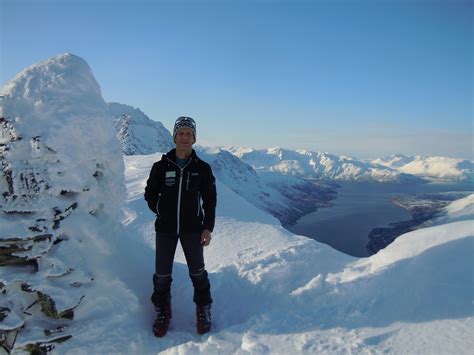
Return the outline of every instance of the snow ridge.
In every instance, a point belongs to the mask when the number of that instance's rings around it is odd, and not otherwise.
[[[119,139],[122,145],[122,150],[125,155],[131,155],[150,154],[158,152],[166,152],[174,147],[173,139],[169,131],[165,128],[161,122],[152,120],[138,108],[114,102],[107,103],[110,114],[114,117],[115,128]]]
[[[278,147],[269,148],[265,150],[256,150],[249,148],[245,148],[228,147],[225,148],[248,164],[255,168],[259,172],[278,172],[288,175],[292,175],[309,178],[342,181],[356,181],[410,183],[423,182],[420,178],[405,173],[399,172],[391,168],[377,164],[364,162],[351,157],[333,155],[328,153],[316,152],[305,150],[292,151]]]

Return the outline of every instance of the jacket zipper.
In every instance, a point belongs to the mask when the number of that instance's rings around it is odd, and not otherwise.
[[[186,165],[182,168],[172,160],[168,159],[169,161],[180,169],[180,177],[178,194],[177,213],[177,230],[176,234],[179,235],[180,227],[180,212],[181,194],[182,184],[183,172],[185,168],[189,165],[192,159],[189,160]]]
[[[197,205],[198,203],[197,208],[197,216],[199,216],[200,212],[200,206],[201,208],[200,203],[200,194],[198,191]]]
[[[180,176],[179,189],[178,195],[177,214],[177,232],[176,232],[179,236],[180,224],[180,211],[181,195],[182,177],[183,170],[181,170],[180,172]]]
[[[159,217],[160,213],[159,215],[159,209],[158,208],[161,196],[160,194],[158,197],[158,199],[156,205],[157,214]]]
[[[187,191],[189,191],[190,175],[190,172],[188,171],[187,177],[186,190]]]

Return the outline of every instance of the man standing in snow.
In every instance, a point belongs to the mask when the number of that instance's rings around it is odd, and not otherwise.
[[[157,215],[155,223],[156,237],[156,252],[155,273],[153,277],[154,292],[151,298],[157,312],[157,316],[153,326],[154,334],[159,337],[165,336],[172,316],[171,305],[171,295],[172,269],[175,251],[179,240],[183,249],[187,263],[190,277],[194,287],[194,295],[193,300],[196,304],[197,332],[203,334],[210,331],[211,323],[210,309],[212,301],[208,276],[204,266],[203,247],[209,245],[215,221],[216,195],[215,180],[210,165],[198,158],[192,147],[196,140],[196,123],[191,117],[179,117],[174,124],[173,136],[176,148],[165,154],[159,162],[154,163],[145,189],[145,199],[150,209]]]

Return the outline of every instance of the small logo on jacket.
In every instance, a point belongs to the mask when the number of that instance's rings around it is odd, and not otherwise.
[[[166,178],[172,177],[176,177],[176,171],[166,171]]]

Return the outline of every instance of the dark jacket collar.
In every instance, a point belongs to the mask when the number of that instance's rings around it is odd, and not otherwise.
[[[176,157],[176,149],[174,148],[164,155],[163,155],[162,159],[165,159],[165,157],[170,160],[176,163],[177,162]],[[195,159],[197,157],[196,153],[194,149],[192,149],[191,156],[190,154],[189,160]]]

